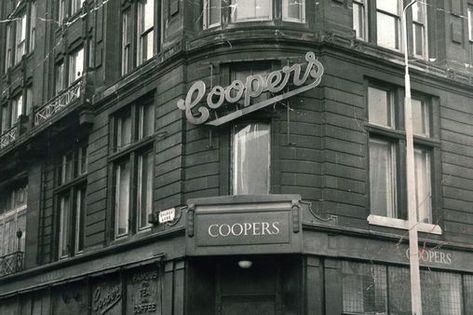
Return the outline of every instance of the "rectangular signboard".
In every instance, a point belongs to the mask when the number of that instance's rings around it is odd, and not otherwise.
[[[203,198],[190,200],[187,212],[186,245],[186,254],[199,256],[208,255],[225,255],[295,253],[302,251],[302,239],[300,199],[299,195],[268,195],[266,196],[223,196],[211,198]]]

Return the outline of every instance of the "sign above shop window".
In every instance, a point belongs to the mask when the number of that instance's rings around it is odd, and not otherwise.
[[[320,84],[324,71],[324,67],[316,58],[314,52],[308,52],[305,56],[306,63],[283,67],[281,70],[271,72],[266,77],[258,74],[248,76],[244,82],[241,80],[235,80],[225,88],[219,85],[212,87],[209,93],[205,96],[207,91],[206,84],[202,81],[197,81],[192,85],[187,94],[185,99],[180,99],[177,103],[177,107],[184,112],[188,121],[193,124],[204,124],[218,126],[250,113],[281,101],[314,88]],[[224,104],[234,104],[238,106],[231,106],[232,109],[236,107],[236,111],[229,108],[225,108]],[[267,93],[269,98],[259,99],[263,93]],[[218,109],[220,115],[216,115]],[[202,101],[206,101],[205,105]]]
[[[258,254],[265,253],[289,253],[302,252],[302,229],[300,195],[268,195],[262,196],[248,195],[246,196],[225,196],[210,198],[204,198],[189,200],[187,215],[187,254],[194,255]]]

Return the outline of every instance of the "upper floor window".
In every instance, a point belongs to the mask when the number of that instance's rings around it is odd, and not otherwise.
[[[374,41],[380,46],[399,51],[406,49],[402,45],[401,19],[402,5],[398,0],[353,0],[353,28],[356,38],[362,40],[370,40]],[[428,38],[427,3],[420,1],[413,4],[406,12],[407,29],[409,41],[409,50],[413,56],[421,58],[427,58],[428,54]]]
[[[59,0],[58,3],[58,20],[61,22],[69,16],[73,16],[79,12],[85,2],[85,0]]]
[[[370,199],[371,214],[388,217],[405,219],[407,215],[405,211],[405,193],[405,183],[403,179],[405,175],[405,160],[402,152],[405,152],[405,139],[399,131],[403,131],[403,113],[395,89],[376,87],[368,87],[368,111],[370,127],[369,149]],[[426,97],[413,97],[412,106],[414,134],[415,185],[418,217],[420,222],[432,223],[432,186],[431,165],[433,146],[427,141],[418,141],[419,137],[428,140],[432,134],[431,116],[433,107]]]
[[[29,39],[29,45],[30,43],[29,50],[30,52],[34,50],[35,46],[36,36],[36,25],[37,11],[37,7],[36,2],[32,2],[31,4],[30,13],[30,23],[29,34],[30,32]]]
[[[218,26],[224,21],[230,20],[231,23],[240,22],[245,22],[266,21],[273,20],[274,16],[279,16],[284,21],[300,23],[304,23],[306,19],[305,14],[305,0],[231,0],[230,6],[231,10],[226,10],[228,4],[223,0],[203,0],[203,28],[206,29]],[[283,14],[273,14],[274,8],[281,8]],[[223,14],[229,14],[229,17],[223,18]]]
[[[62,153],[59,157],[57,163],[58,163],[56,195],[58,219],[58,257],[63,258],[79,254],[84,248],[85,203],[86,199],[86,179],[88,159],[87,158],[87,143],[79,143],[73,145],[71,149]]]
[[[366,40],[367,38],[367,27],[366,22],[367,24],[367,20],[366,13],[367,15],[366,2],[364,2],[369,0],[353,0],[353,28],[355,32],[355,35],[357,39]]]
[[[1,132],[0,134],[6,131],[15,126],[18,120],[21,115],[27,115],[32,109],[26,105],[28,105],[28,98],[25,103],[24,93],[20,92],[11,99],[9,103],[4,104],[1,108],[1,113],[0,111],[1,119]],[[27,89],[29,88],[31,92],[31,85]]]
[[[64,67],[64,61],[62,60],[58,62],[55,67],[55,93],[56,95],[60,93],[65,87],[64,82],[64,72],[65,74]]]
[[[231,21],[236,22],[270,20],[272,19],[272,0],[232,0],[231,3],[232,12],[231,13]]]
[[[16,44],[15,63],[18,63],[21,59],[21,58],[26,52],[26,35],[27,31],[26,24],[26,11],[24,11],[17,17],[16,24]]]
[[[122,38],[121,57],[121,71],[123,75],[129,72],[134,66],[138,66],[150,59],[156,54],[157,49],[156,38],[156,34],[160,34],[157,30],[156,15],[156,0],[141,0],[127,5],[122,9],[122,17],[121,34]]]
[[[77,80],[82,77],[83,73],[84,63],[84,51],[83,47],[80,47],[80,48],[73,51],[69,56],[69,73],[68,84],[69,86]]]
[[[467,11],[468,25],[468,35],[469,41],[473,41],[473,4],[469,4],[468,7]]]
[[[112,120],[114,127],[113,137],[114,149],[117,153],[113,159],[114,192],[113,196],[114,214],[113,226],[115,239],[145,230],[149,229],[148,216],[152,212],[153,196],[154,157],[153,142],[151,136],[154,132],[154,106],[152,102],[146,102],[142,104],[134,104],[115,114]],[[132,150],[123,150],[132,145]]]
[[[239,123],[234,125],[232,136],[232,190],[233,194],[268,194],[270,190],[270,124],[259,122],[253,123]]]
[[[12,43],[12,24],[7,24],[6,29],[6,40],[5,65],[5,72],[11,67],[12,63],[13,44]]]
[[[71,0],[71,15],[73,15],[79,11],[82,7],[85,1],[86,0]]]
[[[400,9],[398,0],[384,0],[380,1],[376,1],[376,17],[377,25],[376,23],[377,33],[377,41],[378,45],[388,48],[399,50],[401,45],[400,44],[401,40],[400,19]]]
[[[25,181],[20,181],[2,188],[0,194],[0,257],[17,251],[24,251],[25,249],[27,198],[28,186]],[[22,236],[19,239],[18,236]]]

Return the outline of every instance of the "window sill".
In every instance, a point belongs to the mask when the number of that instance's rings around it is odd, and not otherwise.
[[[405,230],[409,230],[409,222],[406,220],[394,218],[386,217],[375,215],[369,215],[367,219],[370,225],[374,225],[388,227]],[[418,231],[421,232],[439,235],[442,235],[443,232],[440,226],[432,224],[427,223],[419,222],[417,226]]]

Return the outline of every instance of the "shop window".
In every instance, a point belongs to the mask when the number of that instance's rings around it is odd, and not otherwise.
[[[405,200],[406,190],[403,179],[405,170],[405,142],[404,129],[400,121],[404,121],[404,112],[394,89],[370,86],[368,90],[368,115],[370,135],[369,142],[369,160],[370,204],[371,214],[374,215],[393,218],[406,219],[407,213],[401,210],[406,207]],[[412,102],[414,144],[415,176],[415,183],[418,218],[420,222],[433,223],[432,210],[432,154],[434,147],[431,141],[432,129],[431,122],[432,106],[426,97],[414,97]]]
[[[377,314],[387,314],[387,297],[386,268],[380,265],[346,262],[345,260],[342,264],[342,278],[343,288],[342,292],[343,300],[343,310],[344,314],[364,314],[368,313]]]
[[[256,122],[250,122],[248,123],[239,123],[234,125],[232,136],[232,188],[233,194],[268,194],[270,190],[270,126],[268,123]]]
[[[69,81],[68,79],[69,86],[71,85],[77,80],[82,77],[83,73],[84,63],[84,50],[82,46],[81,48],[77,49],[70,54],[69,57]]]
[[[87,143],[80,143],[75,145],[69,150],[60,155],[58,162],[56,196],[58,212],[58,256],[60,259],[80,254],[84,248],[84,237],[86,190],[87,181],[86,177],[87,171]]]
[[[114,209],[114,236],[118,238],[149,229],[148,217],[152,210],[153,199],[154,154],[153,145],[154,121],[154,104],[149,101],[141,104],[134,104],[115,114],[112,119],[114,127],[113,135],[115,156],[112,160],[113,165],[114,187],[113,201]]]
[[[282,5],[283,19],[284,21],[297,22],[304,23],[305,21],[305,1],[303,0],[283,0]]]
[[[121,42],[121,71],[122,75],[127,74],[134,66],[138,66],[150,59],[157,53],[156,34],[159,34],[158,28],[158,24],[156,20],[156,9],[159,4],[157,0],[140,0],[133,3],[128,4],[122,8]]]
[[[0,256],[4,256],[17,251],[25,251],[25,245],[26,219],[28,184],[24,181],[20,181],[9,185],[1,189],[0,198]],[[21,239],[18,238],[18,231],[21,231]]]
[[[367,18],[366,13],[367,15],[366,2],[364,2],[368,0],[353,0],[353,28],[355,32],[356,39],[367,40],[367,27],[366,22],[367,24]]]

